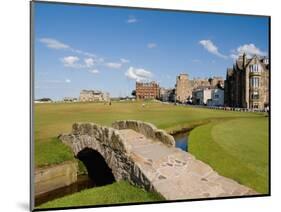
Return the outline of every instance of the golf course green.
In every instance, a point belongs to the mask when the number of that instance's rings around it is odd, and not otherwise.
[[[67,133],[71,131],[72,124],[76,122],[94,122],[103,125],[110,126],[113,121],[120,120],[131,119],[144,121],[152,123],[158,127],[167,131],[172,132],[186,128],[194,128],[189,135],[189,151],[199,159],[207,163],[222,175],[233,179],[240,183],[250,187],[261,193],[268,193],[268,148],[269,120],[265,113],[256,113],[218,110],[188,106],[178,106],[150,101],[143,106],[143,102],[125,102],[112,102],[112,105],[106,105],[103,103],[57,103],[35,104],[34,108],[35,158],[35,167],[41,167],[60,163],[67,160],[74,160],[71,150],[57,139],[57,136],[62,133]],[[119,203],[124,202],[121,196],[120,199],[102,200],[96,204]],[[77,195],[83,196],[81,192],[73,196],[69,201],[74,201],[76,206],[81,204],[72,199]],[[124,184],[123,186],[130,190],[131,185]],[[138,200],[127,198],[128,202],[133,202]],[[146,201],[150,194],[139,201]],[[99,192],[95,188],[88,192]],[[59,199],[52,207],[60,204]],[[81,200],[83,205],[88,205]],[[119,183],[114,183],[113,187]],[[101,190],[107,186],[99,188]],[[93,201],[89,204],[95,204]],[[108,192],[105,188],[104,192]]]

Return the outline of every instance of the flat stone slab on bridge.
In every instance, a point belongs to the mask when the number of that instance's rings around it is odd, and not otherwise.
[[[155,190],[168,200],[189,199],[206,198],[221,197],[234,196],[253,195],[258,194],[253,190],[236,182],[228,178],[221,176],[208,165],[198,160],[196,160],[194,156],[177,148],[169,147],[161,142],[154,141],[135,131],[130,129],[124,129],[119,131],[126,145],[129,155],[136,164],[141,170],[144,175],[148,178]]]

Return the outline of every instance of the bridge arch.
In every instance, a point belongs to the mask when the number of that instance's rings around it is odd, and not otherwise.
[[[101,186],[113,183],[115,180],[111,168],[110,169],[102,155],[98,152],[97,151],[90,148],[85,148],[79,152],[78,153],[76,157],[81,161],[82,161],[85,166],[87,169],[89,178],[93,180],[94,184],[97,186]]]
[[[92,152],[95,156],[101,158],[97,155],[99,154],[104,160],[109,169],[111,169],[113,175],[115,180],[118,181],[122,179],[126,179],[130,177],[130,172],[133,171],[129,168],[133,166],[133,162],[129,160],[126,155],[127,150],[118,131],[112,128],[105,127],[92,123],[75,123],[72,127],[72,134],[63,134],[59,136],[60,140],[71,148],[73,152],[75,157],[79,158],[84,151]]]

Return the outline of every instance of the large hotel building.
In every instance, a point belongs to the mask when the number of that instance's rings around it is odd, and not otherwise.
[[[252,56],[252,58],[248,58],[245,54],[238,57],[233,67],[228,69],[225,82],[225,105],[232,107],[263,109],[267,107],[269,103],[269,61],[267,57]]]
[[[152,81],[147,83],[136,82],[136,96],[137,100],[150,99],[157,99],[159,98],[160,92],[159,86],[156,82]]]

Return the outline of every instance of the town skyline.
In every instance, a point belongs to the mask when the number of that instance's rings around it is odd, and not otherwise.
[[[227,68],[232,66],[235,58],[244,52],[251,56],[255,54],[261,56],[268,56],[268,21],[267,17],[236,16],[183,12],[181,13],[132,9],[91,7],[59,5],[54,6],[37,3],[35,9],[36,20],[35,25],[35,99],[49,97],[55,100],[68,96],[78,96],[80,91],[84,89],[102,90],[110,93],[110,97],[128,96],[135,87],[135,81],[155,81],[164,87],[174,87],[176,76],[182,73],[188,73],[190,78],[204,78],[218,76],[225,78]]]

